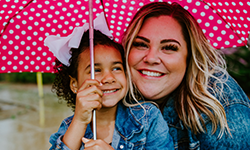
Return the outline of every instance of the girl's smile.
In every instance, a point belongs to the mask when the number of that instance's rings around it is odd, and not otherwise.
[[[101,45],[97,45],[94,47],[94,51],[95,59],[94,57],[95,65],[94,67],[95,71],[95,79],[99,81],[102,85],[99,86],[100,90],[102,90],[103,94],[102,99],[102,106],[105,107],[112,107],[114,106],[125,96],[127,88],[127,83],[123,66],[123,63],[120,52],[116,49],[112,47]],[[90,79],[90,53],[88,49],[86,50],[80,54],[81,59],[80,60],[78,68],[78,86],[79,88],[86,79]]]

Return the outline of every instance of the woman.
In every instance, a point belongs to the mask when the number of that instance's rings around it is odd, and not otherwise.
[[[126,59],[130,83],[130,87],[134,92],[130,92],[131,97],[135,97],[134,93],[139,92],[145,100],[154,101],[158,104],[166,121],[170,128],[170,133],[173,138],[175,149],[248,149],[250,145],[248,143],[250,136],[250,101],[243,91],[227,72],[225,62],[221,55],[210,45],[195,19],[191,14],[176,3],[171,4],[163,2],[155,2],[144,6],[137,12],[127,29],[122,42],[126,52]]]

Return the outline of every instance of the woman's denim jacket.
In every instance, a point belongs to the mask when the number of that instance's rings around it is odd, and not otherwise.
[[[222,100],[222,98],[217,94],[213,94],[221,103],[225,110],[227,120],[232,136],[231,138],[228,134],[224,134],[219,140],[218,136],[220,128],[218,126],[216,133],[212,135],[212,128],[211,121],[204,115],[203,117],[205,121],[207,132],[205,133],[200,133],[196,134],[192,133],[190,129],[185,128],[184,124],[179,118],[175,109],[174,102],[173,98],[170,98],[164,108],[163,113],[164,118],[167,122],[170,130],[170,134],[173,138],[174,144],[175,149],[184,150],[188,149],[207,150],[243,150],[250,149],[250,101],[246,95],[240,87],[235,81],[232,77],[228,76],[228,79],[225,83],[229,86],[224,86],[223,91],[223,95],[226,100]],[[210,83],[214,83],[214,80],[210,79]]]
[[[122,102],[118,102],[117,113],[115,124],[115,130],[113,135],[112,146],[114,149],[133,150],[131,149],[138,150],[146,149],[155,150],[157,149],[162,150],[174,149],[173,141],[169,133],[169,129],[166,122],[164,120],[161,113],[157,107],[151,103],[147,103],[141,104],[145,107],[145,112],[140,105],[133,107],[127,107],[122,104]],[[53,146],[49,149],[69,149],[61,140],[63,136],[68,128],[72,120],[73,116],[63,119],[63,121],[57,133],[52,134],[50,138],[50,142]],[[91,130],[90,125],[88,125],[84,137],[92,139],[93,135]],[[84,149],[84,145],[83,142],[80,149]]]

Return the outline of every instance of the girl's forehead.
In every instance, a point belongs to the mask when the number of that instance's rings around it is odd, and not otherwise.
[[[98,45],[94,46],[94,61],[97,62],[95,61],[100,61],[105,58],[110,58],[105,61],[110,61],[114,59],[122,59],[121,52],[119,50],[112,46],[104,45]],[[81,55],[81,59],[84,59],[85,63],[86,62],[90,61],[90,51],[91,50],[87,49],[80,54]]]

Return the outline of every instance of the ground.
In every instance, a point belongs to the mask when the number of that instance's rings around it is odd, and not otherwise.
[[[37,149],[49,149],[50,145],[49,138],[52,133],[56,132],[60,125],[62,120],[66,117],[73,114],[70,108],[66,106],[65,102],[59,102],[55,94],[51,92],[51,85],[43,85],[43,91],[44,95],[43,98],[39,98],[38,89],[36,84],[20,84],[0,83],[0,141],[1,149],[11,150],[20,149],[18,150]]]

